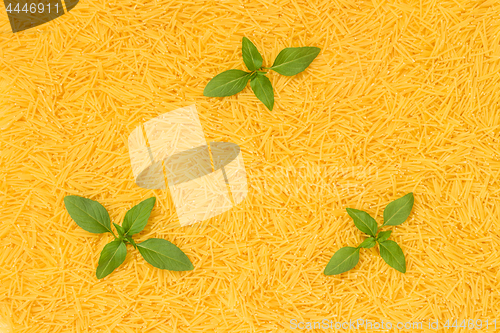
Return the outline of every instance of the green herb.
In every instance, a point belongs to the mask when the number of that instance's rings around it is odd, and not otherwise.
[[[349,270],[355,267],[359,260],[359,248],[349,247],[345,247],[340,249],[335,253],[326,267],[324,273],[326,275],[335,275],[340,274]]]
[[[296,47],[294,48],[287,48],[281,51],[276,58],[274,63],[271,69],[277,72],[282,75],[287,76],[292,76],[297,74],[305,70],[314,59],[316,58],[320,51],[320,49],[316,47]]]
[[[228,70],[217,75],[206,85],[203,94],[208,97],[224,97],[236,94],[243,90],[249,81],[253,92],[260,101],[271,111],[274,105],[274,93],[271,82],[265,75],[267,74],[266,69],[272,70],[282,75],[289,76],[295,75],[305,70],[319,54],[321,48],[315,47],[298,47],[286,48],[281,51],[276,58],[272,67],[269,68],[263,67],[263,58],[254,44],[247,38],[243,36],[242,45],[242,55],[244,63],[250,72],[234,69]]]
[[[392,230],[382,231],[377,234],[377,230],[387,225],[392,226],[401,224],[407,219],[411,212],[414,201],[413,192],[406,195],[388,204],[384,211],[384,224],[379,228],[377,228],[377,223],[369,214],[363,211],[355,209],[347,208],[347,212],[352,219],[356,227],[361,231],[369,235],[358,247],[345,247],[338,250],[331,258],[324,271],[324,275],[335,275],[343,273],[355,267],[359,260],[359,253],[361,248],[369,249],[373,247],[378,243],[381,257],[389,266],[403,273],[406,273],[406,263],[404,254],[398,243],[387,239],[392,235]]]
[[[162,269],[166,269],[176,271],[182,271],[193,270],[193,266],[187,257],[180,249],[170,242],[163,239],[153,238],[145,241],[137,245],[140,253],[146,261],[155,267]]]
[[[406,272],[406,267],[405,258],[402,250],[399,245],[395,242],[391,240],[387,240],[379,242],[380,250],[380,255],[388,265],[401,272],[404,273]]]
[[[136,234],[142,231],[146,225],[156,200],[154,197],[144,200],[130,209],[126,214],[122,226],[114,223],[113,224],[118,233],[118,237],[112,232],[110,218],[108,213],[104,207],[98,202],[85,198],[71,195],[64,198],[65,206],[72,219],[82,228],[87,231],[94,233],[100,233],[109,232],[114,236],[115,240],[107,244],[103,249],[100,256],[96,273],[97,278],[101,279],[110,274],[124,262],[127,253],[126,244],[130,244],[139,251],[145,260],[155,267],[175,271],[188,271],[194,268],[188,257],[176,246],[168,241],[162,239],[152,238],[138,244],[132,239],[132,235]]]
[[[241,70],[236,69],[232,69],[221,73],[214,77],[207,85],[204,90],[204,95],[208,97],[224,97],[233,95],[243,90],[247,84],[248,80],[249,80],[252,73],[245,72]]]
[[[146,225],[155,203],[156,199],[154,196],[150,198],[145,200],[130,209],[126,214],[124,218],[123,224],[124,234],[129,235],[133,235],[138,233],[142,231]]]
[[[388,239],[392,233],[392,230],[389,230],[380,232],[379,233],[377,236],[377,239],[375,239],[379,242],[382,242]]]
[[[263,63],[263,59],[255,45],[247,38],[243,36],[242,45],[242,53],[243,59],[247,68],[251,71],[255,71],[261,68]]]
[[[377,229],[377,224],[374,218],[373,218],[367,213],[363,211],[349,208],[346,208],[347,212],[353,220],[356,227],[361,231],[371,236],[375,236]]]
[[[124,262],[127,253],[126,246],[124,242],[120,240],[114,240],[106,245],[101,252],[96,273],[97,278],[101,279],[113,272],[117,268]]]
[[[125,240],[127,241],[137,249],[137,245],[136,244],[132,238],[131,236],[125,236]]]
[[[383,226],[387,225],[390,226],[396,226],[402,224],[408,217],[412,209],[414,201],[414,197],[412,193],[410,193],[388,204],[383,213],[384,218],[384,222]]]
[[[65,205],[72,219],[83,229],[92,233],[100,233],[111,232],[110,219],[109,215],[105,208],[99,203],[89,199],[76,196],[66,196],[64,199]]]
[[[266,76],[262,75],[257,75],[251,80],[250,84],[253,91],[257,98],[264,103],[264,104],[269,110],[273,110],[274,100],[274,94],[271,82]]]
[[[119,225],[118,225],[115,223],[112,224],[114,225],[116,230],[117,230],[119,237],[123,238],[125,235],[125,231],[123,227]]]
[[[376,244],[376,239],[372,237],[370,237],[366,239],[357,247],[360,248],[366,248],[368,249],[374,247]]]

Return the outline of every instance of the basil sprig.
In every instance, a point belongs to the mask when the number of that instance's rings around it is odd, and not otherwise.
[[[319,54],[321,48],[315,47],[292,47],[283,49],[276,58],[272,66],[268,68],[263,67],[263,58],[254,44],[247,38],[243,36],[242,45],[242,55],[244,63],[250,72],[236,69],[231,69],[223,72],[217,75],[209,81],[204,90],[203,95],[209,97],[224,97],[233,95],[239,93],[244,89],[249,81],[252,90],[256,96],[268,109],[272,111],[274,104],[274,91],[270,80],[265,75],[268,73],[264,70],[272,70],[284,76],[293,76],[305,70]]]
[[[404,196],[388,204],[384,210],[384,222],[381,227],[377,227],[377,223],[369,214],[363,211],[349,208],[346,209],[348,214],[352,218],[355,225],[359,230],[370,236],[363,241],[358,247],[344,247],[338,250],[331,258],[324,271],[324,275],[335,275],[343,273],[352,269],[356,266],[359,260],[359,253],[361,248],[368,249],[374,247],[378,242],[381,257],[388,265],[402,273],[406,273],[406,263],[404,254],[401,248],[396,242],[389,240],[392,230],[378,232],[378,230],[385,226],[394,226],[402,224],[410,215],[414,202],[414,198],[413,193],[409,193]]]
[[[170,242],[164,239],[152,238],[137,244],[131,236],[142,231],[146,225],[156,200],[155,196],[143,201],[133,207],[126,213],[122,226],[115,223],[113,224],[118,234],[118,237],[112,232],[109,214],[103,206],[96,201],[87,198],[71,195],[64,198],[65,207],[73,220],[83,229],[89,232],[98,234],[108,232],[114,236],[114,240],[107,244],[101,252],[96,273],[97,279],[102,279],[111,273],[123,263],[125,259],[127,251],[126,244],[130,244],[139,251],[145,260],[152,265],[157,268],[175,271],[188,271],[194,268],[188,257],[176,246]]]

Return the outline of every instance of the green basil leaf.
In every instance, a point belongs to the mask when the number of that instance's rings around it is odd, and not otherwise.
[[[406,271],[406,267],[405,258],[402,250],[397,243],[391,240],[387,240],[379,243],[380,247],[380,252],[381,256],[386,263],[393,268],[403,273],[407,272]]]
[[[398,199],[393,201],[387,205],[383,212],[384,220],[384,225],[396,226],[401,224],[407,219],[411,212],[414,202],[414,198],[413,193],[409,193],[404,196]]]
[[[356,227],[361,231],[371,236],[375,236],[377,231],[377,224],[375,220],[367,213],[363,211],[351,208],[347,208],[346,210],[353,220]]]
[[[236,69],[232,69],[221,73],[215,76],[206,86],[204,90],[203,95],[209,97],[224,97],[233,95],[243,90],[248,82],[251,73]]]
[[[358,246],[360,248],[364,248],[368,249],[374,247],[376,245],[376,241],[375,238],[371,237],[366,239]]]
[[[124,234],[129,235],[133,235],[138,233],[142,231],[147,224],[149,218],[152,210],[154,206],[156,199],[155,197],[151,197],[141,202],[128,210],[124,218],[123,224]]]
[[[153,238],[137,244],[139,251],[145,260],[153,266],[161,269],[165,269],[173,271],[188,271],[194,268],[188,257],[176,246],[170,242],[163,239]]]
[[[125,232],[122,226],[118,225],[115,223],[112,224],[115,226],[115,227],[117,231],[119,236],[122,237],[124,236]]]
[[[103,233],[108,232],[112,233],[111,228],[109,215],[105,208],[101,204],[96,201],[78,196],[70,195],[64,198],[65,207],[73,220],[83,229],[92,233]]]
[[[386,231],[380,232],[377,237],[377,241],[380,242],[382,242],[388,239],[392,233],[392,230],[388,230]]]
[[[250,84],[253,91],[257,98],[271,111],[272,111],[274,103],[274,94],[272,85],[270,81],[266,76],[261,75],[257,75],[251,80]]]
[[[134,241],[131,236],[125,236],[125,240],[126,240],[131,244],[135,247],[133,248],[137,248],[137,246],[135,242]]]
[[[324,275],[335,275],[343,273],[355,267],[359,260],[359,249],[352,247],[345,247],[338,250],[332,257],[326,267],[324,271]]]
[[[117,268],[124,262],[127,253],[126,246],[123,242],[119,240],[115,240],[107,244],[103,249],[101,253],[96,272],[97,279],[101,279],[113,272]]]
[[[276,58],[273,65],[271,69],[277,72],[282,75],[288,76],[292,76],[297,74],[305,70],[317,56],[320,52],[320,48],[316,47],[295,47],[291,48],[286,48],[281,51]]]
[[[263,61],[263,59],[258,50],[252,42],[247,38],[243,36],[242,45],[242,55],[246,66],[250,71],[254,71],[261,68]]]

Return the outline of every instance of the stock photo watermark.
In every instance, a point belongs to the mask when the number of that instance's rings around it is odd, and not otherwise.
[[[363,319],[359,319],[346,321],[337,321],[326,319],[326,318],[318,321],[303,321],[296,319],[291,319],[288,327],[292,330],[334,330],[338,331],[357,330],[386,330],[397,329],[416,330],[461,329],[468,330],[491,329],[497,330],[497,319],[449,319],[445,321],[434,320],[414,321],[376,321]]]
[[[289,195],[296,195],[301,193],[314,194],[326,193],[336,191],[344,195],[360,193],[364,192],[366,188],[365,184],[368,179],[373,180],[378,179],[379,169],[377,166],[357,166],[341,167],[337,166],[321,167],[316,164],[312,164],[296,167],[281,167],[270,170],[264,168],[259,171],[252,174],[252,180],[248,185],[254,193],[261,193],[267,195],[278,196],[282,194]],[[250,166],[249,170],[256,170],[259,168]]]
[[[229,142],[211,142],[207,144],[195,105],[190,105],[161,115],[150,120],[133,130],[129,137],[129,155],[136,184],[141,188],[165,190],[169,189],[181,226],[185,226],[206,220],[221,214],[243,201],[247,195],[247,181],[245,168],[240,148],[237,144]]]

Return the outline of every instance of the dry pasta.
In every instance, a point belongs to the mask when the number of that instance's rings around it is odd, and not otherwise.
[[[108,1],[82,0],[70,13],[39,27],[11,34],[4,6],[0,12],[0,332],[46,333],[72,332],[290,332],[290,321],[340,320],[411,321],[500,318],[499,145],[500,4],[495,1],[344,1],[340,0],[212,1]],[[249,194],[244,201],[226,213],[194,226],[170,228],[177,220],[169,191],[140,189],[134,182],[127,147],[128,136],[135,127],[163,113],[195,103],[208,141],[234,142],[241,147],[247,171]],[[71,193],[98,200],[109,210],[113,222],[120,222],[127,209],[153,194],[158,199],[147,227],[137,238],[163,237],[181,247],[196,267],[191,273],[155,270],[131,248],[123,265],[104,280],[94,278],[99,254],[110,237],[90,234],[79,228],[64,210],[63,197]],[[323,51],[305,72],[291,78],[270,73],[277,102],[270,113],[247,87],[240,95],[224,98],[207,98],[202,95],[204,86],[215,74],[230,68],[244,69],[240,48],[242,36],[248,36],[262,53],[268,67],[281,49],[290,46],[319,46]],[[383,206],[411,190],[415,195],[414,211],[407,222],[395,228],[392,237],[401,245],[407,260],[407,273],[403,275],[387,266],[373,249],[365,250],[356,269],[339,276],[325,277],[322,272],[333,253],[341,247],[359,244],[363,239],[345,212],[346,206],[366,210],[381,221]]]

